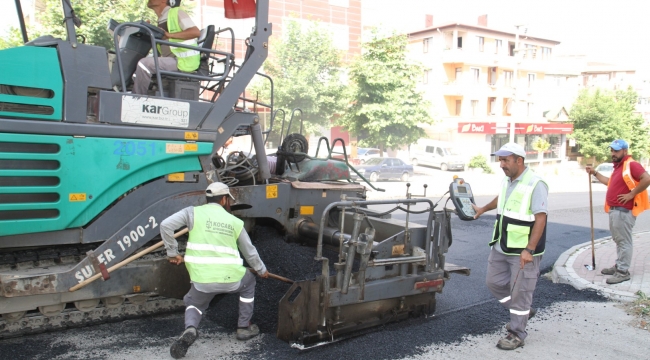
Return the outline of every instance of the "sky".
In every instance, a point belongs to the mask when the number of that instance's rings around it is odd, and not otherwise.
[[[476,24],[478,16],[488,14],[488,26],[511,32],[515,31],[514,25],[525,25],[528,36],[544,38],[562,42],[554,50],[554,54],[586,55],[590,61],[607,62],[635,68],[643,75],[650,77],[650,44],[646,41],[646,36],[650,35],[650,1],[643,0],[448,0],[362,0],[365,25],[379,24],[405,32],[424,29],[424,14],[432,14],[434,19],[434,26],[457,22],[471,24]],[[0,15],[0,36],[10,26],[19,26],[12,0],[0,0],[7,3]],[[24,8],[28,8],[33,0],[21,0]]]

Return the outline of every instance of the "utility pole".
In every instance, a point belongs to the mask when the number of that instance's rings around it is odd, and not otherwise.
[[[516,28],[515,39],[514,58],[515,62],[513,72],[513,91],[512,106],[510,127],[510,131],[509,142],[515,142],[515,123],[519,114],[518,108],[519,106],[517,96],[518,83],[519,47],[519,29],[524,25],[515,25]]]

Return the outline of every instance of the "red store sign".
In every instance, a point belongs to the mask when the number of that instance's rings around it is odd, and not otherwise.
[[[573,124],[565,124],[545,123],[541,124],[519,123],[515,123],[515,134],[571,134],[573,131]],[[458,123],[458,133],[491,134],[509,134],[510,130],[510,123],[495,123],[478,122],[474,123]]]

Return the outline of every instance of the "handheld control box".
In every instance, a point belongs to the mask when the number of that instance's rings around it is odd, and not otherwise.
[[[449,190],[450,198],[457,210],[457,214],[460,219],[467,221],[473,220],[476,213],[472,206],[475,203],[470,185],[461,178],[455,178],[453,182],[450,185]]]

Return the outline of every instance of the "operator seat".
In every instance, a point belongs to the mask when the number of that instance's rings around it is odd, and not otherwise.
[[[200,81],[189,77],[185,77],[183,72],[178,72],[173,75],[166,74],[161,76],[163,87],[163,91],[166,97],[198,101],[200,90]],[[197,43],[198,47],[208,50],[212,49],[214,43],[215,33],[215,25],[210,25],[201,30]],[[201,51],[199,68],[192,73],[204,76],[209,76],[210,71],[209,66],[210,53]],[[150,95],[155,95],[157,90],[156,77],[154,76],[150,88]]]

